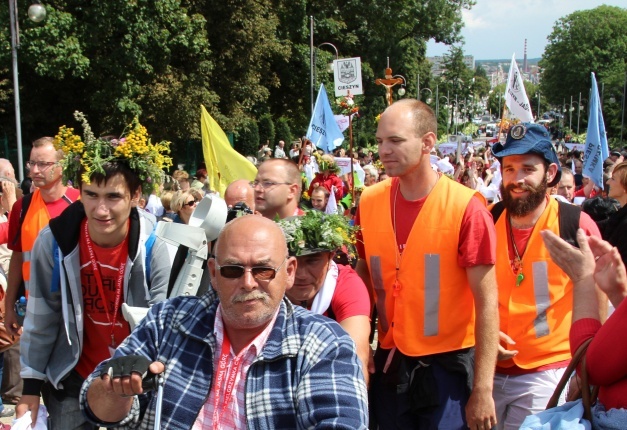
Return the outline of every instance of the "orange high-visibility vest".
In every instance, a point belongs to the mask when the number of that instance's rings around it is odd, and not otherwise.
[[[39,189],[36,189],[32,196],[31,201],[22,223],[20,235],[21,245],[23,255],[22,274],[25,284],[26,290],[28,291],[30,276],[30,270],[31,252],[35,241],[39,233],[50,222],[50,216],[47,208]]]
[[[475,313],[473,296],[469,286],[465,268],[459,267],[457,262],[460,232],[463,216],[470,200],[476,193],[442,175],[427,198],[413,225],[397,271],[397,251],[390,204],[391,180],[387,180],[365,189],[360,202],[360,220],[367,262],[371,277],[379,319],[378,326],[378,339],[383,348],[390,349],[395,346],[404,354],[410,356],[420,356],[457,350],[474,346]]]
[[[557,199],[548,199],[549,203],[536,224],[526,246],[522,259],[522,267],[523,281],[516,288],[516,274],[512,268],[509,256],[509,233],[507,229],[508,212],[504,211],[496,223],[497,237],[497,258],[496,265],[499,300],[500,329],[515,341],[516,345],[505,345],[510,349],[517,350],[518,354],[512,359],[498,362],[499,367],[511,367],[515,365],[524,369],[530,369],[564,360],[570,359],[569,332],[571,324],[573,300],[573,284],[565,273],[552,261],[540,235],[540,231],[547,229],[559,235],[559,211]]]

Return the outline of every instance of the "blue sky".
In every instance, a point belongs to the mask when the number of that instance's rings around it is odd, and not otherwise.
[[[465,25],[462,31],[465,42],[463,49],[467,55],[472,55],[477,59],[497,59],[510,58],[514,52],[517,58],[522,60],[524,49],[524,40],[527,39],[527,52],[529,58],[541,57],[549,35],[552,31],[553,27],[557,20],[568,15],[574,11],[592,9],[603,4],[627,8],[627,0],[477,0],[475,6],[469,11],[463,11],[463,18]],[[448,46],[430,41],[427,48],[427,56],[444,55],[448,50]]]

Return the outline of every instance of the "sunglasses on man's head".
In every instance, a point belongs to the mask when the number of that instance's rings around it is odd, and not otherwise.
[[[267,266],[254,266],[249,269],[240,265],[225,265],[221,266],[216,263],[216,268],[220,273],[223,278],[232,279],[237,279],[243,276],[246,271],[250,271],[254,279],[261,281],[269,281],[275,278],[276,274],[287,260],[286,257],[278,267],[274,268]]]
[[[186,205],[190,207],[191,207],[197,204],[198,202],[197,200],[193,200],[188,202],[187,202],[183,205]]]

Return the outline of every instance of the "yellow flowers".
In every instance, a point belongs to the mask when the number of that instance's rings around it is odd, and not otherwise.
[[[82,153],[84,149],[84,144],[79,136],[78,136],[73,133],[74,129],[73,128],[69,128],[64,125],[60,127],[59,132],[54,138],[54,145],[57,150],[61,149],[64,154],[75,153]]]
[[[95,174],[106,175],[103,166],[107,163],[124,162],[139,178],[142,182],[143,193],[149,194],[163,181],[164,170],[172,166],[172,159],[167,155],[170,151],[170,142],[164,141],[153,144],[148,134],[146,127],[140,124],[138,118],[134,118],[132,122],[128,127],[128,132],[119,139],[110,139],[96,138],[92,132],[85,115],[80,112],[74,112],[75,119],[82,123],[85,143],[78,136],[73,133],[73,129],[62,125],[54,139],[55,148],[63,150],[66,157],[62,160],[64,179],[72,182],[75,186],[82,182],[86,184],[91,183],[91,177]]]

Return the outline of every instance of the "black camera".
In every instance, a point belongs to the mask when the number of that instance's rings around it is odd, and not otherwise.
[[[226,221],[227,223],[234,219],[239,217],[245,215],[253,214],[253,211],[243,202],[239,202],[234,205],[228,209]]]

